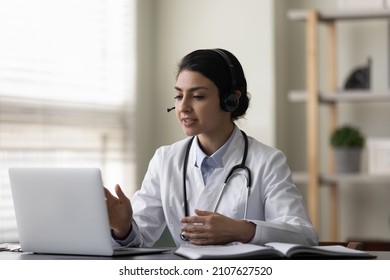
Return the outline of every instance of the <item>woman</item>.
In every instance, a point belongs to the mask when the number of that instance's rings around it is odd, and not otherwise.
[[[123,193],[119,185],[115,187],[117,198],[106,189],[106,197],[113,236],[116,242],[123,246],[137,246],[148,247],[154,245],[167,225],[176,245],[186,242],[198,245],[225,244],[232,242],[252,243],[261,245],[271,241],[313,245],[317,243],[317,235],[307,215],[302,198],[291,179],[291,174],[284,155],[276,149],[269,147],[246,135],[235,125],[234,121],[244,116],[249,105],[246,80],[241,66],[236,57],[226,50],[218,49],[196,50],[186,56],[179,63],[175,89],[175,107],[176,115],[186,135],[191,137],[157,150],[151,161],[140,190],[134,194],[131,202]]]

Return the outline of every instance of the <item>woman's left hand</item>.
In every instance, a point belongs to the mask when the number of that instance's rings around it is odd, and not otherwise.
[[[235,220],[227,217],[216,212],[204,211],[195,209],[196,216],[185,217],[180,220],[183,223],[182,230],[187,238],[189,238],[191,243],[197,245],[207,245],[226,244],[232,242],[238,242],[247,243],[253,238],[256,229],[256,225],[248,221],[242,220]]]

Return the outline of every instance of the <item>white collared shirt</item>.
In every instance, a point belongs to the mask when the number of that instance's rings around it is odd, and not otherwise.
[[[217,168],[223,168],[224,164],[222,159],[229,146],[232,141],[234,132],[238,129],[236,125],[233,132],[225,144],[214,153],[210,156],[207,156],[200,147],[198,137],[194,143],[196,150],[196,161],[195,166],[200,168],[202,173],[204,184],[206,185],[213,172]]]

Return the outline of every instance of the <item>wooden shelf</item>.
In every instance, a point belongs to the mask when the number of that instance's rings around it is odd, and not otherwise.
[[[319,92],[318,97],[320,102],[324,103],[343,102],[390,102],[390,92],[384,93],[374,93],[370,91],[361,91],[357,90],[353,91],[347,90],[349,91],[325,92]],[[298,90],[294,91],[289,91],[288,96],[289,101],[294,102],[307,102],[307,92],[303,90]]]
[[[320,195],[319,191],[320,185],[325,185],[329,190],[329,204],[327,208],[329,217],[328,230],[330,239],[338,240],[339,228],[339,200],[338,187],[344,184],[356,185],[361,184],[373,185],[378,184],[385,184],[390,185],[390,175],[372,175],[363,173],[341,174],[335,174],[334,154],[329,147],[327,155],[328,161],[327,167],[328,173],[323,173],[320,169],[319,135],[320,129],[319,124],[320,120],[319,107],[323,103],[328,111],[327,118],[327,128],[328,133],[337,129],[338,117],[338,103],[345,102],[390,102],[390,92],[377,92],[358,90],[339,90],[337,86],[337,46],[336,37],[337,21],[348,20],[357,20],[380,19],[388,21],[390,17],[390,9],[379,9],[373,10],[366,9],[360,10],[317,11],[313,10],[290,10],[287,15],[290,20],[305,22],[306,34],[305,42],[306,84],[306,89],[288,92],[288,99],[292,102],[306,102],[306,128],[307,150],[307,173],[293,172],[292,178],[296,184],[303,183],[307,184],[307,196],[308,211],[314,226],[319,229],[321,222]],[[326,78],[327,82],[326,91],[321,92],[319,88],[320,81],[323,77],[318,73],[320,47],[325,47],[327,55]],[[324,25],[327,38],[327,44],[318,44],[318,34],[320,24]]]
[[[320,176],[320,181],[324,183],[325,184],[332,184],[334,183],[342,185],[343,184],[389,184],[390,186],[390,174],[388,175],[373,175],[365,173],[360,173],[356,174],[352,173],[347,174],[324,174]]]
[[[319,183],[325,185],[338,184],[342,185],[343,184],[386,184],[390,185],[390,174],[379,175],[375,175],[366,173],[346,173],[342,174],[338,173],[339,174],[319,174]],[[309,175],[305,172],[293,172],[292,178],[295,184],[304,184],[308,183]]]
[[[383,19],[390,18],[390,9],[363,9],[361,10],[344,10],[328,11],[324,11],[318,12],[318,19],[321,21],[344,20],[351,20],[374,19]],[[288,19],[298,21],[306,21],[307,17],[309,11],[305,10],[290,10],[287,14]]]

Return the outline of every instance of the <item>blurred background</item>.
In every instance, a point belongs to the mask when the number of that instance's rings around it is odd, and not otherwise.
[[[243,65],[252,99],[246,118],[238,122],[239,127],[265,144],[278,148],[284,152],[293,171],[304,171],[307,167],[306,151],[305,104],[289,102],[287,93],[293,89],[302,89],[306,86],[305,73],[305,23],[289,20],[286,13],[292,9],[314,9],[337,10],[339,1],[307,0],[119,0],[115,1],[99,0],[0,0],[0,242],[12,242],[18,239],[8,178],[8,167],[16,166],[101,167],[106,187],[111,188],[117,183],[121,184],[130,196],[139,188],[151,157],[158,146],[169,144],[185,137],[173,113],[167,114],[166,108],[173,106],[176,65],[183,56],[198,48],[224,48],[234,53]],[[364,65],[371,58],[372,89],[389,91],[389,23],[385,20],[373,20],[369,22],[341,23],[337,32],[339,65],[338,80],[341,88],[352,69]],[[390,239],[390,182],[375,185],[357,184],[343,186],[340,190],[340,219],[339,240],[344,241],[352,237],[378,239]],[[339,114],[339,122],[357,125],[364,134],[374,137],[390,137],[390,129],[387,121],[390,117],[390,103],[343,104]],[[328,189],[321,187],[321,224],[318,228],[321,240],[328,240],[327,223]],[[320,149],[325,151],[328,144],[326,131],[320,130]],[[305,183],[296,183],[306,200],[307,187]],[[325,44],[325,32],[319,29],[319,46]],[[364,151],[362,168],[367,170],[367,155]],[[321,51],[318,56],[321,65],[327,58]],[[326,167],[326,158],[322,156],[321,169]],[[326,87],[322,78],[319,88]],[[320,76],[325,67],[319,66]],[[320,110],[320,115],[327,115],[325,111]]]

